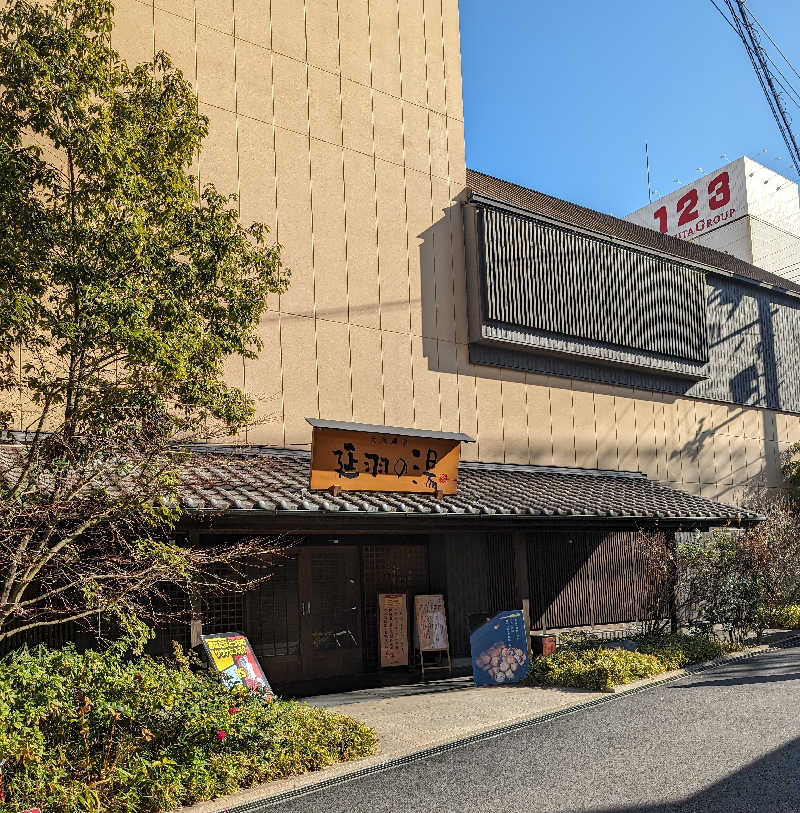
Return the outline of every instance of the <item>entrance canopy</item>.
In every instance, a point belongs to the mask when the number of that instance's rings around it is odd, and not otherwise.
[[[568,524],[610,527],[666,527],[687,529],[729,525],[744,526],[759,522],[761,516],[743,509],[707,499],[652,481],[640,473],[605,470],[468,462],[460,462],[458,493],[437,498],[432,494],[351,491],[335,494],[308,490],[310,455],[306,452],[259,447],[208,447],[196,447],[194,456],[184,469],[180,486],[183,508],[195,517],[217,515],[245,521],[259,517],[262,522],[268,515],[305,526],[322,520],[327,527],[367,519],[383,523],[394,518],[405,523],[423,520],[447,523],[492,524],[503,521],[527,524]]]

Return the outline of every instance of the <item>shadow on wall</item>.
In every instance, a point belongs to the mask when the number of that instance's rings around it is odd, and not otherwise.
[[[780,463],[777,459],[777,416],[775,412],[791,383],[780,381],[778,367],[787,368],[786,359],[778,359],[774,321],[782,306],[771,301],[765,292],[752,290],[731,282],[715,280],[707,285],[707,314],[711,381],[698,383],[696,392],[688,392],[689,397],[708,398],[716,402],[762,407],[762,474],[748,477],[746,454],[731,453],[731,457],[745,462],[730,471],[730,485],[719,481],[729,478],[728,470],[717,479],[718,497],[740,492],[743,486],[750,491],[780,484]],[[420,291],[411,291],[412,300],[419,296],[423,332],[422,350],[430,371],[452,374],[463,373],[480,378],[496,379],[500,377],[499,367],[468,365],[467,304],[467,286],[463,241],[462,203],[468,197],[466,188],[444,209],[434,224],[419,235]],[[713,425],[705,418],[700,418],[693,436],[671,455],[672,460],[683,458],[696,464],[712,444],[714,436],[736,419],[731,416],[720,425]],[[610,383],[613,379],[603,380],[602,369],[587,363],[587,376],[562,376],[564,389],[574,388],[572,381],[586,381],[589,387]],[[532,374],[557,376],[559,359],[542,358],[542,368]],[[518,374],[523,371],[510,365],[508,369]],[[675,391],[672,396],[677,398],[685,393]]]
[[[466,187],[443,209],[432,225],[417,236],[421,241],[419,247],[420,291],[411,291],[412,302],[419,295],[423,341],[423,354],[431,371],[455,374],[460,370],[454,345],[461,343],[466,346],[468,342],[466,305],[467,301],[466,272],[464,260],[462,204],[469,197]],[[441,348],[440,342],[453,343],[453,352],[447,352]]]

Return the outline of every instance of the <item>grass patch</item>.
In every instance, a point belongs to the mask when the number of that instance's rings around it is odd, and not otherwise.
[[[694,663],[710,660],[730,652],[743,649],[744,645],[721,642],[706,636],[676,634],[672,635],[642,636],[637,638],[638,651],[606,648],[584,636],[568,640],[553,655],[532,657],[529,681],[537,685],[582,688],[598,691],[608,691],[617,686],[647,678]]]
[[[79,653],[70,645],[61,650],[20,651],[0,663],[0,750],[6,795],[0,806],[2,812],[38,807],[50,813],[132,813],[164,811],[233,792],[265,781],[322,768],[338,761],[354,759],[376,752],[376,732],[353,719],[296,702],[268,701],[243,689],[227,689],[214,674],[198,669],[178,651],[174,663],[147,657],[129,658],[117,651]]]

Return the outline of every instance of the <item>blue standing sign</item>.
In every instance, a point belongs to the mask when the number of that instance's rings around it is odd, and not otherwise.
[[[522,610],[500,612],[475,630],[470,637],[474,681],[476,685],[504,685],[518,682],[527,676],[530,667],[526,626]]]

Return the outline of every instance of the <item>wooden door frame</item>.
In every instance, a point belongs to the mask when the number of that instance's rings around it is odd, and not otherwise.
[[[300,618],[300,674],[304,680],[310,680],[362,673],[364,669],[363,616],[363,583],[360,545],[312,545],[301,545],[298,549],[298,595]],[[335,657],[336,650],[331,650],[326,657],[325,651],[315,650],[313,643],[313,579],[311,567],[313,553],[323,551],[327,553],[336,552],[343,556],[353,556],[353,570],[352,577],[357,580],[355,595],[359,605],[353,616],[359,626],[355,633],[359,646],[342,651],[339,657]]]

